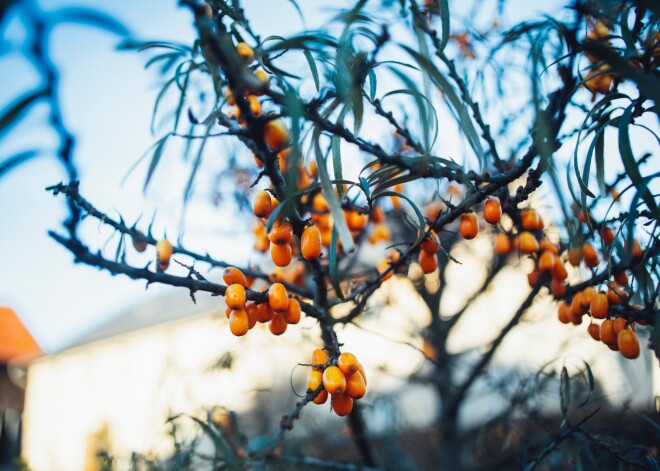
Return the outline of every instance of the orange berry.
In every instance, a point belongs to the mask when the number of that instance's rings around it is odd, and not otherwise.
[[[507,254],[511,252],[512,248],[511,240],[506,234],[502,233],[498,233],[495,240],[495,251],[498,255],[502,256]]]
[[[377,269],[378,273],[381,275],[387,271],[390,267],[391,266],[388,259],[384,259],[378,264]],[[393,270],[388,272],[382,277],[382,281],[385,281],[389,279],[394,275]]]
[[[524,209],[521,214],[521,220],[522,228],[526,230],[542,230],[544,225],[542,220],[539,214],[533,209]]]
[[[346,377],[346,395],[354,399],[359,399],[363,397],[366,393],[366,385],[364,379],[359,371],[354,372],[356,373],[348,374]]]
[[[173,247],[167,239],[163,239],[156,243],[156,248],[158,265],[160,270],[163,271],[169,266],[170,259],[173,253]]]
[[[346,388],[346,378],[343,372],[336,366],[329,366],[324,370],[323,375],[323,383],[326,390],[332,395],[337,394],[341,394],[345,392]]]
[[[328,393],[326,390],[322,390],[313,400],[314,404],[320,405],[325,403],[327,401],[328,397]]]
[[[260,70],[254,73],[256,79],[257,78],[263,85],[266,89],[269,87],[269,79],[267,75],[264,71]],[[263,95],[263,92],[259,91],[260,92],[255,92],[255,95],[259,96]]]
[[[260,323],[264,323],[268,322],[272,319],[274,314],[268,303],[262,303],[257,305],[258,320]]]
[[[289,301],[289,306],[283,314],[284,321],[288,324],[296,324],[300,321],[301,317],[301,307],[299,301],[292,297]]]
[[[538,269],[541,273],[548,272],[553,272],[555,266],[556,256],[553,252],[549,251],[544,251],[541,255],[538,262]]]
[[[539,249],[539,245],[537,240],[533,234],[529,231],[525,231],[520,234],[519,247],[521,252],[525,254],[529,254],[537,252]]]
[[[539,243],[540,250],[546,251],[550,251],[556,255],[560,254],[559,253],[559,250],[557,246],[546,239],[542,239]]]
[[[325,197],[322,192],[318,192],[313,198],[312,203],[313,208],[318,212],[324,212],[329,211],[329,205]]]
[[[311,363],[315,365],[323,365],[327,363],[329,359],[328,353],[322,349],[316,349],[313,351]],[[319,371],[323,371],[323,367],[313,367],[314,369]]]
[[[271,309],[276,312],[285,312],[289,305],[288,293],[284,285],[280,283],[275,283],[269,288],[268,295],[268,301]]]
[[[639,341],[635,333],[630,330],[622,330],[617,337],[617,344],[620,351],[623,356],[628,359],[634,359],[640,356],[640,346]]]
[[[242,336],[246,334],[249,329],[249,321],[247,312],[242,309],[237,310],[232,310],[229,317],[229,324],[230,330],[234,336]]]
[[[255,326],[258,321],[259,315],[257,307],[254,303],[249,303],[251,304],[246,305],[245,311],[246,311],[248,318],[248,325],[249,329],[251,329]]]
[[[377,206],[373,206],[372,211],[370,217],[373,223],[380,223],[384,221],[385,217],[384,211],[380,205],[375,205]]]
[[[582,247],[572,247],[568,249],[568,259],[570,264],[575,267],[578,267],[582,261],[583,255]]]
[[[566,293],[566,285],[563,281],[553,277],[551,281],[550,288],[551,292],[555,298],[562,298]]]
[[[555,263],[552,276],[557,279],[562,281],[566,280],[568,274],[564,264],[557,256],[555,259]]]
[[[238,284],[233,284],[228,286],[225,293],[225,302],[228,307],[232,309],[243,309],[245,305],[246,300],[246,296],[245,289],[242,285]]]
[[[618,305],[623,303],[623,300],[627,299],[628,295],[626,292],[615,286],[610,286],[606,295],[610,305]]]
[[[267,122],[264,126],[264,140],[271,150],[275,152],[287,147],[290,143],[291,138],[290,133],[284,121],[280,117]]]
[[[571,312],[574,317],[577,315],[581,316],[585,314],[587,310],[582,302],[582,292],[577,292],[573,297],[571,304]]]
[[[437,253],[440,249],[438,242],[438,238],[435,232],[431,229],[429,236],[427,236],[421,244],[421,248],[425,253],[429,255],[433,255]]]
[[[571,320],[570,306],[564,301],[561,301],[559,305],[558,312],[558,319],[561,323],[566,324],[568,324]]]
[[[347,375],[355,373],[359,370],[358,365],[359,363],[356,357],[352,354],[347,352],[340,355],[337,361],[337,366],[343,373]]]
[[[637,261],[641,259],[643,255],[643,252],[640,243],[636,239],[632,239],[632,243],[628,240],[625,242],[624,247],[626,252],[630,251],[633,261]]]
[[[609,308],[609,302],[606,295],[602,293],[598,293],[592,298],[590,306],[590,310],[591,316],[597,319],[606,319]]]
[[[231,89],[228,85],[225,89],[224,93],[225,99],[228,105],[232,106],[235,105],[235,99]]]
[[[599,256],[595,249],[590,243],[587,242],[583,244],[582,250],[583,254],[584,262],[587,267],[592,268],[596,267],[600,262]]]
[[[494,225],[499,223],[501,217],[502,211],[501,204],[497,198],[489,198],[484,205],[484,219],[489,223]]]
[[[236,50],[239,56],[248,63],[252,62],[254,58],[254,52],[252,48],[244,42],[239,42],[236,47]]]
[[[614,320],[614,324],[613,326],[615,335],[619,336],[618,335],[621,331],[625,329],[627,323],[626,319],[622,317],[619,317]]]
[[[146,237],[141,233],[137,231],[136,231],[134,235],[131,237],[132,243],[133,246],[136,251],[141,253],[145,251],[148,245],[147,241],[143,238]]]
[[[587,331],[592,338],[597,341],[601,341],[600,326],[596,324],[594,324],[593,323],[588,326]]]
[[[463,238],[470,240],[475,238],[478,233],[478,219],[476,213],[465,213],[461,214],[459,230]]]
[[[301,236],[301,248],[302,256],[307,260],[315,260],[319,258],[321,254],[322,240],[320,230],[314,225],[306,227]]]
[[[323,380],[323,376],[322,372],[313,368],[308,377],[307,386],[308,390],[314,391],[322,384]]]
[[[628,284],[628,277],[625,271],[621,271],[617,273],[615,273],[614,278],[617,283],[623,286],[624,286]]]
[[[610,345],[616,343],[617,337],[614,331],[614,322],[610,319],[606,319],[601,325],[600,329],[600,333],[601,341],[606,344]]]
[[[269,329],[272,334],[278,336],[283,334],[287,329],[288,325],[284,319],[282,313],[275,313],[269,324]]]
[[[265,218],[269,217],[272,211],[271,198],[271,194],[264,190],[259,190],[255,195],[253,199],[253,209],[254,215],[258,217]]]
[[[343,394],[333,394],[332,397],[332,409],[338,416],[343,417],[347,415],[351,412],[353,405],[353,399],[347,395]]]
[[[359,231],[363,230],[367,226],[368,220],[368,215],[359,212],[354,210],[349,210],[345,212],[345,217],[348,228],[352,231]]]
[[[582,306],[586,308],[589,307],[592,301],[596,295],[597,294],[595,289],[593,286],[589,286],[582,291],[581,296],[581,302]]]
[[[293,231],[291,223],[287,221],[277,221],[273,226],[268,236],[271,243],[278,245],[283,245],[288,244],[292,241]]]
[[[271,258],[274,264],[279,267],[285,267],[289,265],[292,259],[292,249],[290,245],[281,245],[271,244],[270,249]]]
[[[432,254],[428,254],[427,252],[422,250],[419,254],[419,264],[425,274],[431,274],[436,270],[438,265],[436,256]]]
[[[527,275],[528,283],[530,287],[534,287],[538,284],[540,276],[540,273],[536,270],[534,270]]]
[[[613,230],[608,226],[607,227],[606,225],[601,228],[600,232],[602,240],[608,245],[612,243],[613,242],[615,238],[615,234]]]
[[[227,267],[223,272],[223,280],[228,286],[234,284],[239,284],[245,287],[248,284],[245,276],[238,268],[234,267]]]
[[[367,384],[367,377],[364,369],[361,363],[358,362],[358,370],[362,376],[364,380],[365,384],[365,387]]]

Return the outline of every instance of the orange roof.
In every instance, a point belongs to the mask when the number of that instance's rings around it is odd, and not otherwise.
[[[26,355],[36,354],[42,351],[34,339],[19,319],[15,312],[11,309],[4,307],[0,307],[0,362],[6,362],[10,359]]]

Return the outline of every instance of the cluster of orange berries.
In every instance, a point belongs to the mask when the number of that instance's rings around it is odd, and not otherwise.
[[[588,313],[593,321],[589,325],[587,331],[594,340],[601,341],[608,346],[611,350],[618,351],[626,358],[631,359],[637,358],[640,353],[639,341],[635,333],[636,329],[634,323],[630,323],[623,317],[612,318],[609,306],[622,304],[627,297],[627,293],[611,283],[607,292],[597,292],[595,288],[591,286],[575,294],[570,303],[561,300],[558,310],[558,320],[565,324],[571,323],[577,325],[582,324],[582,317]],[[604,319],[600,325],[594,322],[595,319]],[[645,321],[641,320],[637,322],[643,325]],[[637,309],[641,306],[632,306]]]
[[[336,364],[330,364],[329,354],[324,349],[315,349],[312,355],[312,369],[309,375],[307,383],[308,392],[314,392],[322,386],[320,391],[312,401],[316,404],[324,404],[330,394],[332,410],[340,417],[348,415],[353,407],[353,401],[361,399],[366,393],[366,376],[363,367],[353,354],[346,352],[338,356]]]
[[[240,270],[234,267],[228,267],[223,273],[223,279],[228,286],[225,292],[226,314],[229,321],[230,331],[236,336],[243,336],[258,323],[268,323],[269,331],[275,335],[282,335],[287,329],[288,325],[297,324],[301,318],[301,307],[298,300],[289,296],[285,286],[277,282],[272,284],[268,291],[268,301],[260,304],[246,302],[246,288],[252,284]]]

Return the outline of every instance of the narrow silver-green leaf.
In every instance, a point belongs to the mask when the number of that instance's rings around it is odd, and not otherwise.
[[[329,251],[329,275],[331,283],[335,292],[340,299],[344,301],[344,296],[342,291],[339,277],[337,248],[338,242],[337,240],[338,236],[335,226],[332,231],[331,241]]]
[[[309,50],[305,48],[303,49],[303,53],[309,65],[315,85],[317,92],[320,90],[320,83],[318,71],[314,58]]]
[[[143,189],[145,192],[150,182],[154,172],[162,156],[169,134],[159,140],[157,143],[148,168]]]

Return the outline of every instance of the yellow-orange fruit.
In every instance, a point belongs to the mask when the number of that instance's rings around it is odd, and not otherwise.
[[[255,73],[255,78],[257,78],[263,85],[266,89],[269,87],[269,79],[267,75],[264,71],[260,70],[256,72]],[[263,95],[263,92],[259,91],[261,92],[255,92],[255,95],[259,96]]]
[[[627,323],[626,319],[622,317],[619,317],[614,320],[613,328],[614,328],[615,335],[617,335],[617,337],[619,333],[626,328],[626,323]]]
[[[614,331],[614,322],[610,319],[605,319],[601,325],[600,332],[601,341],[606,344],[610,345],[616,343],[617,337]]]
[[[274,264],[279,267],[285,267],[289,265],[292,259],[292,250],[290,245],[281,245],[271,244],[270,249],[271,258]]]
[[[566,285],[563,281],[553,277],[551,280],[550,290],[554,297],[558,298],[562,298],[566,293]]]
[[[296,324],[300,321],[301,317],[301,307],[299,301],[292,297],[289,301],[289,305],[283,315],[284,320],[288,324]]]
[[[584,262],[587,267],[592,268],[596,267],[600,262],[599,257],[595,249],[589,242],[583,244],[582,250],[583,254]]]
[[[419,264],[425,274],[429,274],[434,272],[437,267],[437,260],[436,255],[432,254],[428,254],[428,253],[422,250],[419,254],[419,259],[418,257]]]
[[[229,322],[230,330],[234,336],[242,336],[246,334],[249,329],[249,321],[247,312],[243,309],[236,310],[232,310],[232,311],[229,317]],[[241,286],[239,285],[233,285],[236,286]]]
[[[582,302],[582,292],[577,292],[573,297],[571,304],[571,311],[574,317],[577,315],[581,316],[586,313],[587,309]]]
[[[244,42],[239,42],[236,47],[236,50],[239,56],[248,63],[254,59],[254,52],[252,48]]]
[[[275,313],[268,326],[270,331],[273,335],[282,335],[287,329],[288,325],[284,319],[282,313]]]
[[[354,399],[359,399],[363,397],[366,393],[366,385],[364,379],[359,371],[357,371],[354,373],[346,375],[346,395]]]
[[[630,330],[625,329],[621,331],[618,335],[617,340],[617,344],[620,351],[623,356],[628,359],[634,359],[639,357],[640,351],[640,346],[639,341],[635,333]]]
[[[160,270],[165,270],[169,265],[170,259],[173,253],[173,247],[167,239],[164,239],[157,242],[156,245],[157,259]]]
[[[627,299],[628,295],[626,292],[615,286],[610,286],[608,290],[606,295],[610,305],[618,305],[623,303],[623,300]]]
[[[336,366],[329,366],[324,370],[323,375],[323,381],[324,387],[331,395],[337,394],[341,394],[345,392],[346,388],[346,378],[343,372]]]
[[[263,218],[266,218],[270,216],[272,209],[271,201],[271,197],[270,193],[264,190],[259,190],[255,195],[253,199],[253,211],[255,216]]]
[[[494,225],[499,223],[501,217],[502,211],[500,201],[496,198],[489,198],[484,205],[484,219],[489,223]]]
[[[268,301],[271,309],[276,312],[285,312],[289,305],[288,293],[284,285],[280,283],[275,283],[269,288],[268,295]]]
[[[229,317],[232,311],[232,309],[228,307],[226,307],[225,310],[226,318],[229,319]]]
[[[255,115],[260,115],[262,110],[261,105],[261,104],[255,96],[251,95],[246,98],[247,99],[251,113]]]
[[[597,319],[606,319],[609,308],[609,302],[606,295],[602,293],[598,293],[592,298],[590,306],[590,310],[591,316]]]
[[[614,232],[610,227],[605,225],[601,228],[600,232],[602,240],[606,243],[604,244],[610,244],[614,241],[615,237],[615,233]]]
[[[527,254],[535,253],[539,250],[539,246],[538,242],[536,238],[530,231],[525,231],[520,234],[519,244],[519,248],[522,253]]]
[[[538,284],[540,276],[540,274],[538,270],[534,270],[527,275],[528,283],[530,287],[534,287]]]
[[[280,117],[267,122],[264,126],[264,139],[266,143],[272,151],[279,151],[285,147],[289,146],[291,138],[290,137],[290,133],[284,121]]]
[[[312,203],[313,208],[318,212],[322,212],[329,211],[329,205],[325,197],[322,192],[318,192],[313,198]]]
[[[293,231],[291,223],[287,221],[278,221],[274,223],[274,224],[268,236],[271,243],[278,245],[283,245],[288,244],[292,241]]]
[[[259,323],[264,323],[268,322],[272,319],[274,314],[268,303],[262,303],[257,305],[258,319]]]
[[[580,265],[583,256],[582,247],[572,247],[568,249],[568,258],[569,262],[572,266],[577,267]]]
[[[630,252],[632,257],[632,261],[637,261],[641,259],[643,255],[643,251],[640,244],[638,240],[632,238],[632,243],[630,240],[626,240],[624,246],[626,252]]]
[[[231,87],[227,86],[224,91],[225,99],[228,105],[232,106],[235,105],[235,99],[232,92]]]
[[[539,214],[533,209],[524,209],[521,214],[521,222],[523,229],[535,231],[543,229],[544,225],[542,220]]]
[[[495,240],[495,251],[498,255],[502,256],[507,254],[511,252],[512,248],[511,240],[506,234],[502,233],[498,233]]]
[[[352,353],[345,352],[340,355],[337,361],[337,367],[346,375],[352,374],[360,370],[358,367],[359,363],[356,357]]]
[[[314,404],[320,405],[325,403],[326,402],[327,402],[328,397],[328,393],[326,390],[322,390],[313,400]]]
[[[424,240],[421,244],[421,248],[425,253],[429,255],[433,255],[437,253],[440,249],[438,242],[438,238],[435,231],[431,230],[428,236]]]
[[[373,223],[380,223],[384,221],[385,217],[384,211],[380,205],[377,205],[373,206],[372,211],[370,217]]]
[[[316,349],[313,351],[311,363],[314,365],[323,365],[327,363],[329,359],[329,357],[326,350],[320,349]],[[319,366],[320,367],[313,367],[314,369],[319,371],[323,371],[323,368]]]
[[[589,334],[594,340],[599,341],[601,340],[600,333],[600,326],[598,326],[598,325],[593,323],[588,326],[587,330]]]
[[[314,391],[322,384],[323,380],[323,376],[322,372],[313,368],[308,377],[307,386],[308,390]]]
[[[382,281],[385,281],[389,279],[393,276],[393,270],[387,272],[388,269],[389,271],[390,266],[391,266],[388,259],[384,259],[378,264],[377,269],[378,273],[382,275],[383,273],[388,272],[382,276]]]
[[[352,411],[353,403],[353,399],[347,395],[343,394],[333,394],[332,397],[332,409],[338,416],[343,417],[347,415]]]
[[[581,303],[583,307],[588,308],[596,295],[597,294],[595,289],[593,286],[589,286],[582,291],[581,296]]]
[[[359,231],[363,230],[367,226],[368,220],[368,215],[359,212],[354,210],[349,210],[345,212],[345,218],[348,228],[352,231]]]
[[[258,321],[259,315],[257,307],[254,303],[249,303],[251,304],[246,305],[245,311],[246,311],[248,318],[248,325],[249,329],[251,329],[255,326]]]
[[[373,228],[369,236],[370,243],[374,244],[378,242],[390,239],[391,235],[391,231],[386,223],[377,223]]]
[[[227,267],[223,272],[223,278],[224,282],[228,285],[239,284],[243,286],[247,286],[247,280],[244,274],[238,268],[234,267]]]
[[[628,277],[625,271],[621,271],[617,273],[615,273],[614,278],[617,283],[623,286],[624,286],[628,284]]]
[[[560,254],[559,253],[559,250],[557,246],[546,239],[542,239],[539,243],[540,250],[545,251],[550,251],[556,255]]]
[[[459,231],[464,238],[470,240],[475,238],[478,233],[478,219],[476,213],[462,213],[460,219]]]
[[[321,254],[322,243],[320,230],[314,224],[305,228],[301,237],[301,248],[302,256],[307,260],[315,260],[319,258]]]
[[[566,268],[563,262],[557,256],[555,259],[555,263],[552,276],[557,279],[562,281],[566,280],[566,279],[568,275]]]
[[[538,269],[541,273],[548,272],[552,272],[554,269],[556,260],[556,256],[553,252],[549,251],[544,251],[541,255],[538,262]]]
[[[228,286],[225,293],[225,302],[228,307],[232,309],[243,309],[245,305],[246,301],[246,294],[245,289],[242,285],[238,284],[233,284]]]
[[[571,320],[570,306],[565,302],[561,301],[558,308],[558,319],[561,323],[566,324],[568,324]]]

